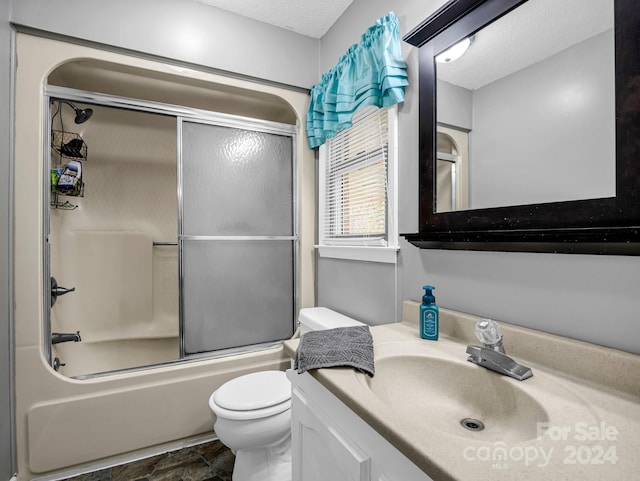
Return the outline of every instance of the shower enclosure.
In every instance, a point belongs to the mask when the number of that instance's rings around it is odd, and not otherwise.
[[[297,297],[297,250],[295,148],[296,126],[287,124],[47,85],[45,99],[49,114],[45,128],[45,167],[48,175],[45,216],[45,286],[45,337],[45,352],[52,366],[62,374],[79,378],[120,370],[272,347],[293,334]],[[59,179],[76,165],[77,185],[70,189]],[[92,109],[92,115],[78,124],[78,112]]]

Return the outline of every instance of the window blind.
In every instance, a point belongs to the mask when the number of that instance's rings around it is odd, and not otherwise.
[[[341,131],[327,142],[327,160],[325,166],[325,181],[323,243],[327,245],[387,245],[388,165],[389,135],[389,109],[381,109],[374,107],[368,107],[355,114],[352,128]]]

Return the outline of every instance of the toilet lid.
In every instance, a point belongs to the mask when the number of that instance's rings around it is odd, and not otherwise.
[[[225,383],[214,393],[214,402],[219,406],[226,409],[240,411],[247,411],[261,409],[279,404],[290,399],[291,395],[291,385],[284,372],[280,371],[262,371],[241,376]]]

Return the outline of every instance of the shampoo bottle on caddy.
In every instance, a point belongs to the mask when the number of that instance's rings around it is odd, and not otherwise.
[[[436,288],[432,286],[423,286],[425,293],[422,298],[422,303],[420,307],[420,334],[423,339],[434,340],[438,340],[439,330],[439,311],[438,307],[435,303],[435,298],[431,292]]]

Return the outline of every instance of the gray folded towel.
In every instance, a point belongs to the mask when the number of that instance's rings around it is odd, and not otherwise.
[[[373,377],[375,372],[374,363],[373,342],[369,326],[363,325],[313,331],[303,334],[295,356],[294,368],[298,373],[302,373],[309,369],[350,366]]]

